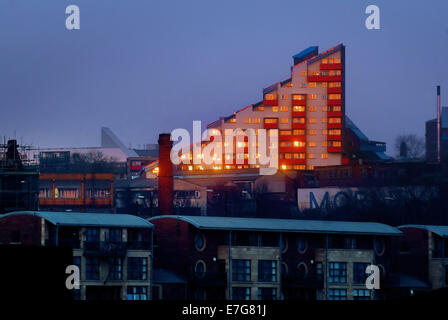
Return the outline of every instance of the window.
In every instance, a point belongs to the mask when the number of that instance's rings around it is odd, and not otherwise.
[[[260,118],[253,118],[252,121],[252,123],[260,123]]]
[[[309,123],[317,123],[317,119],[315,118],[309,118]]]
[[[342,110],[341,106],[333,106],[332,111],[335,112],[340,112]]]
[[[344,248],[347,249],[356,249],[357,247],[356,238],[345,238],[344,241]]]
[[[305,135],[305,130],[293,130],[293,135]]]
[[[371,296],[371,294],[370,290],[364,289],[354,289],[353,292],[353,299],[356,300],[370,300]]]
[[[196,234],[194,239],[195,247],[198,251],[202,251],[205,247],[205,241],[206,243],[205,236],[201,233],[197,233],[199,234]]]
[[[316,135],[316,132],[318,132],[314,129],[310,129],[309,131],[308,129],[308,134],[311,135]]]
[[[327,153],[323,153],[322,155],[321,153],[321,159],[328,159],[328,154]]]
[[[233,260],[232,261],[232,280],[235,281],[251,281],[251,261],[249,260],[235,259]]]
[[[232,299],[235,300],[250,300],[251,298],[251,289],[247,287],[232,287]]]
[[[78,199],[79,197],[79,191],[78,189],[70,188],[63,189],[59,188],[56,188],[55,191],[55,198],[68,199]]]
[[[313,100],[317,99],[317,94],[308,94],[308,98],[309,100]]]
[[[112,280],[122,280],[122,258],[119,257],[109,258],[109,279]]]
[[[323,266],[322,262],[317,262],[316,265],[316,280],[323,280]]]
[[[322,106],[322,110],[323,112],[327,112],[328,110],[328,106]]]
[[[330,135],[341,135],[341,130],[337,129],[335,130],[329,130],[328,133]]]
[[[329,85],[328,84],[327,82],[321,82],[321,87],[325,88]]]
[[[304,253],[306,252],[307,248],[307,243],[306,239],[302,238],[299,238],[297,241],[297,248],[298,252],[303,254]]]
[[[282,100],[287,100],[288,98],[288,94],[282,94],[281,97]]]
[[[297,267],[297,274],[299,279],[305,279],[307,277],[308,273],[308,269],[307,265],[303,262],[300,262]]]
[[[329,94],[329,100],[340,100],[341,98],[341,94]]]
[[[339,82],[329,82],[329,87],[332,88],[336,88],[341,87],[341,83]]]
[[[121,242],[122,240],[122,230],[118,228],[113,228],[109,229],[109,241],[112,242]]]
[[[245,118],[244,121],[244,123],[251,123],[251,118]]]
[[[301,141],[294,141],[294,147],[305,147],[306,143],[307,142]]]
[[[323,118],[321,119],[322,123],[327,123],[327,118]]]
[[[356,284],[364,284],[367,277],[366,270],[367,266],[369,266],[369,263],[354,263],[353,266],[353,282]]]
[[[310,159],[314,159],[315,157],[315,155],[311,153],[309,154],[308,155],[309,160]]]
[[[265,124],[276,124],[278,120],[277,118],[265,118],[264,121]]]
[[[206,270],[206,265],[204,261],[202,260],[198,260],[195,265],[194,270],[195,276],[198,278],[202,278],[205,276]]]
[[[289,123],[289,118],[280,118],[280,123],[285,124]]]
[[[374,246],[375,252],[378,256],[384,255],[383,254],[385,250],[385,243],[384,239],[379,238],[375,238],[374,242]]]
[[[330,262],[328,271],[329,283],[346,283],[347,279],[347,267],[345,262]]]
[[[347,293],[346,289],[336,289],[330,288],[328,291],[328,300],[346,300],[347,298]]]
[[[258,263],[258,280],[262,282],[276,282],[277,276],[276,278],[277,272],[277,262],[274,260],[259,260]]]
[[[316,142],[314,141],[310,141],[309,143],[308,141],[308,146],[311,147],[316,147]]]
[[[86,231],[86,241],[89,242],[99,242],[99,229],[97,228],[87,228]]]
[[[321,145],[322,143],[322,147],[327,147],[328,144],[327,141],[322,141]]]
[[[305,70],[301,70],[300,73],[301,76],[307,76],[307,71]]]
[[[310,88],[314,88],[317,87],[317,83],[315,82],[309,82],[308,84]]]
[[[305,118],[294,118],[292,119],[293,123],[297,123],[304,124],[305,122]]]
[[[292,96],[292,100],[297,100],[295,101],[300,100],[305,100],[305,95],[301,94],[293,94]]]
[[[148,259],[144,257],[129,257],[128,259],[127,270],[127,279],[130,280],[147,280],[148,266]]]
[[[328,122],[332,124],[335,123],[341,123],[341,118],[328,118]]]
[[[280,111],[283,112],[287,112],[288,110],[288,106],[280,106]]]
[[[261,300],[276,300],[277,292],[276,288],[258,288],[258,299]]]
[[[147,287],[143,286],[128,286],[127,289],[127,300],[147,300]]]
[[[277,106],[273,106],[272,108],[272,112],[278,112],[279,111],[279,107]]]
[[[280,130],[279,136],[280,135],[291,135],[291,131],[289,130]]]
[[[296,112],[305,112],[306,109],[305,106],[293,106],[293,111]]]
[[[277,99],[277,95],[275,94],[265,94],[265,100],[275,100]]]
[[[44,198],[47,199],[51,199],[52,197],[51,189],[45,188],[39,190],[39,198],[44,199]]]
[[[85,274],[86,280],[99,280],[99,261],[97,257],[86,257],[86,272]]]
[[[258,106],[257,108],[256,106],[256,111],[264,111],[264,106]]]
[[[229,122],[232,123],[236,123],[236,118],[234,117],[230,119]]]

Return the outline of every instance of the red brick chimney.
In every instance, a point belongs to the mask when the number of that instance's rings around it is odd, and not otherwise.
[[[159,142],[159,164],[158,187],[158,202],[159,214],[162,215],[173,214],[173,172],[172,163],[170,158],[170,154],[172,147],[173,143],[170,139],[170,134],[162,133],[159,136],[158,144]]]

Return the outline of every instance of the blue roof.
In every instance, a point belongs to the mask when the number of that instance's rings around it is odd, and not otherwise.
[[[0,216],[0,219],[11,216],[20,215],[30,215],[42,218],[55,225],[68,226],[73,226],[118,227],[152,228],[154,225],[142,218],[134,215],[122,214],[91,213],[60,212],[32,211],[16,211]]]
[[[399,229],[408,228],[414,228],[427,230],[440,236],[441,237],[448,237],[448,226],[428,225],[408,224],[409,225],[404,225],[398,226]]]
[[[403,233],[396,228],[384,224],[372,222],[356,222],[336,221],[314,220],[282,219],[243,218],[234,217],[188,216],[165,215],[151,218],[149,221],[168,218],[181,220],[191,224],[200,229],[228,230],[241,231],[256,231],[279,232],[323,233],[324,234],[330,233],[351,234],[382,235],[400,235]]]
[[[318,50],[318,46],[311,46],[306,49],[305,49],[293,56],[293,59],[296,59],[305,57],[311,53],[317,50]]]

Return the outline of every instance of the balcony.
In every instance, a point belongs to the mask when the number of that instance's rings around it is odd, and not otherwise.
[[[304,99],[292,99],[291,103],[292,103],[293,106],[306,106],[306,98],[302,98]]]
[[[327,135],[327,140],[330,141],[341,141],[342,139],[341,135]]]
[[[342,105],[342,100],[340,99],[328,99],[327,102],[328,105]]]
[[[331,76],[327,75],[311,75],[307,77],[307,81],[310,82],[335,82],[342,81],[342,76],[340,75]]]
[[[266,129],[278,129],[278,123],[264,123],[263,128]]]
[[[205,273],[203,277],[199,277],[195,275],[191,275],[191,281],[193,285],[198,286],[205,286],[210,287],[223,286],[223,287],[227,286],[227,273],[225,272],[213,272],[209,271]]]
[[[299,141],[306,141],[306,135],[279,135],[279,141],[294,141],[292,140]]]
[[[151,250],[151,244],[149,240],[147,241],[131,241],[127,242],[127,248],[130,250],[147,250],[145,251]]]
[[[306,129],[306,123],[292,123],[292,129]]]
[[[279,162],[280,166],[283,165],[306,165],[306,159],[280,159]]]
[[[328,87],[327,89],[327,93],[331,94],[334,93],[342,93],[342,88],[340,87],[334,87],[332,88]]]
[[[296,111],[292,111],[291,115],[293,116],[291,117],[306,117],[306,112],[304,111],[305,112]]]
[[[278,104],[278,98],[276,99],[268,100],[264,99],[263,101],[263,105],[268,106],[277,106]]]
[[[279,152],[282,153],[306,153],[306,147],[295,147],[291,146],[293,147],[279,147]]]
[[[107,257],[122,256],[126,256],[127,246],[127,242],[111,242],[107,241],[93,242],[84,241],[83,245],[84,251],[84,256],[102,256]]]
[[[323,70],[341,70],[342,68],[342,63],[321,63],[320,65],[320,69]]]
[[[327,123],[327,129],[341,129],[342,127],[342,123]]]
[[[342,147],[338,147],[328,146],[327,148],[327,152],[330,153],[341,153],[342,151]]]
[[[327,117],[342,117],[342,111],[328,111],[327,113]]]

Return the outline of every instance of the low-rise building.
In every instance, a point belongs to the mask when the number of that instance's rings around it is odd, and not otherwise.
[[[195,216],[177,216],[165,215],[149,219],[156,229],[155,263],[157,267],[169,270],[187,280],[187,298],[192,299],[233,299],[237,300],[298,299],[324,299],[333,300],[386,298],[380,290],[374,292],[366,288],[366,266],[373,264],[379,267],[382,282],[388,284],[388,275],[392,270],[391,259],[396,249],[395,240],[401,233],[398,229],[380,223],[274,219]]]
[[[73,265],[79,266],[80,274],[80,288],[74,291],[74,298],[84,300],[146,300],[150,298],[152,277],[152,232],[153,224],[139,217],[123,214],[105,214],[29,211],[19,211],[6,214],[0,217],[0,243],[33,246],[51,246],[72,248],[73,254]]]

